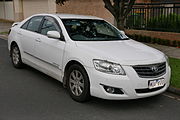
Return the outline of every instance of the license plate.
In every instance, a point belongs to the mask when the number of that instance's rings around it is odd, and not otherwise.
[[[149,83],[149,89],[160,87],[164,86],[164,78],[160,78],[162,79],[150,80]]]

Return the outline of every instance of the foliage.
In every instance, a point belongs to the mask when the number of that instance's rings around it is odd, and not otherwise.
[[[126,22],[126,27],[128,28],[132,27],[135,28],[139,28],[144,27],[143,20],[144,22],[144,18],[142,16],[144,15],[141,13],[132,13],[128,15]]]
[[[169,60],[172,72],[171,79],[171,84],[173,87],[180,88],[180,78],[179,80],[180,76],[180,59],[170,58],[169,59]]]
[[[64,5],[65,2],[69,0],[56,0],[56,4]]]
[[[9,33],[5,31],[6,32],[0,32],[0,34],[3,34],[1,35],[5,34],[5,35]]]
[[[169,14],[167,15],[162,15],[155,17],[149,19],[147,23],[147,28],[154,29],[154,28],[161,29],[163,31],[171,31],[180,32],[180,26],[179,28],[180,24],[180,15],[174,14]]]
[[[153,38],[149,36],[144,36],[135,34],[133,35],[128,35],[129,37],[140,42],[149,43],[157,44],[169,46],[178,47],[180,48],[180,41],[173,40],[175,41],[163,39],[157,38]]]

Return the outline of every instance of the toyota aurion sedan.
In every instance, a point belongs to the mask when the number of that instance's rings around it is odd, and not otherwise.
[[[162,93],[168,88],[170,81],[170,76],[171,70],[168,61],[168,57],[163,53],[155,49],[138,42],[126,36],[124,32],[119,30],[108,22],[98,17],[78,15],[66,14],[36,14],[18,23],[13,24],[8,37],[8,46],[13,66],[16,68],[22,68],[24,63],[60,81],[68,90],[71,97],[78,102],[82,102],[88,100],[92,96],[98,97],[100,98],[114,100],[143,98],[156,95]]]

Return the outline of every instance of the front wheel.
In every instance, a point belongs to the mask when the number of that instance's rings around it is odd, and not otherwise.
[[[70,95],[75,101],[82,102],[89,100],[90,96],[90,85],[88,76],[84,68],[81,66],[77,64],[73,65],[72,65],[69,69],[67,73],[67,84],[68,90]]]
[[[20,50],[19,49],[17,45],[15,44],[14,44],[11,49],[11,59],[12,63],[15,68],[22,68],[23,64],[21,58]]]

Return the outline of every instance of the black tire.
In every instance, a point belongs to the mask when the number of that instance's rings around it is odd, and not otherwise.
[[[71,66],[70,67],[67,72],[67,88],[72,99],[73,99],[78,102],[84,102],[89,100],[90,96],[90,87],[89,78],[86,71],[85,70],[81,65],[75,64]],[[78,79],[73,81],[77,83],[74,83],[72,82],[74,78],[73,75],[74,73],[74,76],[76,72],[77,73],[76,75]],[[83,85],[84,87],[84,88],[82,87]]]
[[[11,51],[11,59],[12,63],[15,68],[22,68],[23,66],[23,65],[20,52],[19,48],[15,43],[13,46],[12,44]]]

